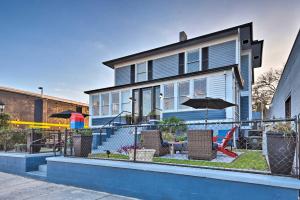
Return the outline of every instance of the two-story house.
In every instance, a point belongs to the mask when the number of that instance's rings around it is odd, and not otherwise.
[[[179,33],[179,42],[119,58],[103,62],[103,64],[114,70],[115,86],[87,91],[85,92],[90,98],[90,123],[92,127],[101,126],[120,114],[123,116],[130,114],[133,118],[135,123],[140,123],[145,121],[149,115],[155,113],[158,119],[168,118],[174,116],[179,118],[188,122],[198,122],[205,119],[205,110],[195,109],[181,105],[185,101],[189,98],[201,98],[205,97],[220,98],[238,105],[237,107],[233,107],[222,110],[208,110],[208,120],[250,120],[252,117],[251,87],[254,80],[254,68],[261,67],[263,41],[253,41],[252,22],[190,39],[188,39],[184,31]]]

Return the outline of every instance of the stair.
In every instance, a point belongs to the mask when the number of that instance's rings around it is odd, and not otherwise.
[[[27,172],[28,176],[30,176],[34,178],[39,178],[37,179],[45,180],[47,177],[47,164],[42,164],[44,165],[39,165],[38,169],[37,171],[33,171]]]

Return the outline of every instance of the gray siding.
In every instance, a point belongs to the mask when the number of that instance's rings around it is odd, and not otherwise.
[[[153,79],[157,79],[166,77],[178,75],[179,69],[179,59],[178,54],[174,55],[173,55],[153,60]]]
[[[245,55],[241,56],[241,71],[242,77],[244,81],[244,84],[243,91],[248,91],[249,89],[249,55]]]
[[[203,110],[199,111],[193,111],[177,112],[163,113],[163,119],[173,117],[173,116],[185,121],[186,121],[205,120],[206,116],[206,111]],[[226,117],[226,111],[224,110],[209,110],[208,113],[208,119],[210,120],[221,119],[225,119]]]
[[[248,120],[249,118],[249,97],[247,96],[242,96],[240,100],[240,108],[241,114],[240,116],[241,120]]]
[[[236,64],[236,41],[234,40],[232,41],[230,41],[215,45],[211,46],[209,46],[208,51],[208,57],[209,63],[208,65],[209,69],[225,66],[233,64]]]
[[[291,116],[294,117],[300,113],[300,76],[300,30],[297,37],[297,38],[294,44],[288,60],[285,66],[281,79],[278,84],[276,92],[273,98],[269,117],[271,118],[275,117],[276,118],[285,118],[285,102],[290,95],[291,97]]]
[[[116,68],[115,71],[115,85],[120,85],[129,84],[130,82],[130,68],[131,70],[130,66],[124,66],[126,67]]]

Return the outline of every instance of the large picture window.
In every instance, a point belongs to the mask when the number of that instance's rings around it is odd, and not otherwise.
[[[132,112],[131,111],[131,106],[130,95],[130,91],[128,90],[126,91],[122,91],[121,94],[121,102],[122,100],[121,107],[122,111]]]
[[[109,93],[104,93],[106,94],[101,94],[101,114],[102,116],[109,115]]]
[[[113,92],[112,95],[112,115],[116,115],[119,114],[119,92]]]
[[[199,49],[187,52],[187,73],[189,73],[199,71],[200,67],[199,62],[199,50],[197,50]]]
[[[197,98],[205,98],[207,95],[206,79],[207,78],[201,78],[203,79],[198,79],[194,80],[194,97]]]
[[[164,85],[164,102],[163,100],[164,106],[164,110],[173,110],[174,108],[174,84],[166,84],[168,85]]]
[[[180,82],[178,85],[178,109],[185,109],[190,108],[184,105],[181,104],[186,101],[187,101],[189,97],[190,83],[189,81],[183,81],[185,82]]]
[[[137,70],[136,75],[136,80],[137,82],[146,81],[147,79],[147,63],[145,62],[141,63],[140,63],[136,65],[137,67],[136,72]]]
[[[97,116],[99,115],[99,96],[98,94],[96,95],[92,95],[91,99],[92,97],[92,115]]]

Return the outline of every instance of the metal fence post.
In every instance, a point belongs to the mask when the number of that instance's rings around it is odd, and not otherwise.
[[[137,142],[137,126],[135,126],[134,133],[134,157],[133,161],[135,162],[136,160],[136,156]]]
[[[295,125],[296,123],[295,127],[296,125],[296,145],[297,149],[296,152],[297,154],[296,159],[297,157],[296,161],[298,161],[296,165],[296,168],[297,172],[295,173],[298,173],[298,179],[300,179],[300,146],[299,142],[300,138],[299,139],[300,135],[299,136],[300,132],[300,126],[299,128],[300,124],[300,114],[296,117],[295,121],[296,121]]]
[[[67,129],[65,129],[64,134],[64,156],[68,155],[67,154],[67,140],[68,134],[67,133]]]

